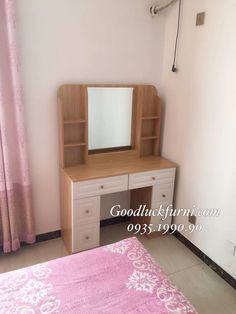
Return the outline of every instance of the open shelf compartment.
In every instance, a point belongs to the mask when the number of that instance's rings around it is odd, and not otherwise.
[[[154,155],[159,155],[159,139],[157,138],[155,139],[148,139],[144,141],[142,141],[141,145],[140,156],[142,157]]]
[[[64,145],[76,144],[80,144],[86,143],[86,132],[84,124],[66,124],[64,127]]]
[[[160,98],[158,96],[154,95],[143,105],[142,116],[142,118],[143,120],[148,119],[156,119],[160,118],[161,112]]]
[[[86,151],[87,149],[85,144],[84,146],[66,147],[64,149],[64,155],[65,163],[65,167],[70,167],[85,163],[86,159]]]
[[[158,137],[159,135],[159,131],[160,121],[158,120],[144,120],[142,121],[141,138],[150,137]]]

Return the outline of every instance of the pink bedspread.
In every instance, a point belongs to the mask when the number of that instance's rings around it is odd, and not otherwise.
[[[0,313],[19,313],[23,314],[42,313],[63,313],[86,314],[139,314],[153,313],[164,314],[168,313],[185,314],[196,314],[195,310],[179,290],[173,285],[136,238],[130,238],[114,244],[55,260],[45,263],[0,275]]]

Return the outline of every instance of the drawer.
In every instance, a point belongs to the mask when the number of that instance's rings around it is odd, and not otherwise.
[[[159,170],[155,171],[151,171],[139,173],[131,174],[129,180],[129,189],[133,189],[151,186],[158,184],[174,183],[175,173],[175,168],[170,168],[172,169]]]
[[[72,222],[73,226],[85,225],[86,224],[99,222],[100,220],[100,197],[98,196],[96,197],[86,198],[73,201],[73,207]]]
[[[158,184],[153,186],[152,196],[151,207],[155,209],[159,208],[162,204],[163,208],[164,206],[173,205],[173,200],[174,184],[170,183],[171,184]]]
[[[161,207],[161,211],[160,215],[154,216],[151,217],[151,219],[150,223],[153,224],[153,228],[157,230],[158,229],[158,225],[162,225],[162,226],[166,224],[169,225],[171,225],[172,219],[173,218],[170,211],[173,207],[168,203],[160,203],[154,208],[159,210]],[[167,208],[169,208],[168,212],[166,212]]]
[[[100,179],[84,181],[80,182],[74,183],[73,188],[73,197],[74,199],[78,199],[93,196],[101,195],[118,192],[128,190],[128,175],[121,175],[123,176],[118,176]]]
[[[174,188],[174,184],[172,183],[168,184],[158,184],[157,187],[157,202],[163,203],[168,202],[170,204],[172,202],[173,198]]]
[[[82,226],[79,226],[73,227],[72,246],[72,252],[74,253],[94,248],[99,246],[99,245],[100,223],[95,223],[86,225]]]

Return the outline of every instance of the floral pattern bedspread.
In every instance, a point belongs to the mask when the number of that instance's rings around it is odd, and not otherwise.
[[[176,314],[196,314],[197,312],[184,296],[171,282],[136,238],[131,238],[107,246],[65,257],[45,263],[0,275],[0,314],[12,314],[19,313],[23,314],[44,313],[105,314],[145,314],[150,313],[165,314],[169,313]]]

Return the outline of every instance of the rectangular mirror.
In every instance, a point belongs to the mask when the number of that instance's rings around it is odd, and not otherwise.
[[[132,121],[133,99],[133,88],[107,87],[88,87],[88,147],[90,152],[98,150],[107,149],[123,148],[131,145],[132,139]]]

